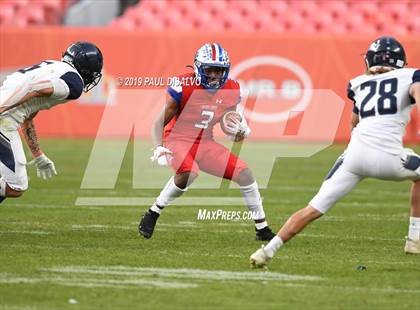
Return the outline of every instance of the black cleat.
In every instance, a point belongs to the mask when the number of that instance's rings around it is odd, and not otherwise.
[[[158,218],[159,214],[153,211],[149,210],[148,210],[142,217],[138,227],[139,234],[143,236],[143,237],[147,239],[151,238]]]
[[[272,230],[267,226],[263,228],[258,230],[256,228],[256,240],[259,241],[270,241],[276,234],[272,232]]]

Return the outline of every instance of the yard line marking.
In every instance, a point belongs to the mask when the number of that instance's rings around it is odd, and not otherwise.
[[[148,206],[154,203],[156,197],[78,197],[75,202],[75,206],[144,206]],[[181,197],[177,199],[171,203],[172,205],[205,206],[245,205],[242,197],[216,197]]]
[[[50,209],[61,208],[59,209],[68,208],[74,208],[74,206],[53,204],[41,204],[23,203],[15,203],[8,205],[11,207],[16,207],[35,208],[43,208]]]
[[[38,308],[34,306],[26,305],[0,305],[0,310],[41,310],[39,309],[45,310],[54,309],[52,308],[47,308],[44,306],[41,307],[43,308]]]
[[[197,225],[197,222],[191,221],[179,221],[178,224],[188,226],[193,226]]]
[[[373,207],[398,208],[404,208],[408,210],[409,208],[408,204],[406,205],[400,204],[393,202],[387,202],[380,201],[376,202],[341,202],[337,204],[340,205],[355,207]]]
[[[74,224],[70,226],[72,227],[70,228],[75,229],[87,229],[91,228],[98,229],[104,229],[109,228],[109,225],[92,224],[84,225]]]
[[[166,288],[194,288],[200,286],[197,284],[164,280],[146,279],[121,279],[123,280],[114,279],[81,278],[46,277],[46,276],[38,278],[18,277],[9,276],[4,274],[0,274],[0,283],[9,284],[18,284],[23,283],[27,284],[44,283],[60,284],[60,285],[84,287],[102,287],[125,288],[131,288],[140,286],[143,287]]]
[[[319,238],[334,239],[345,239],[358,240],[385,241],[397,241],[399,242],[404,241],[404,238],[383,238],[373,237],[353,236],[344,236],[331,235],[317,234],[313,234],[301,233],[300,236],[307,237]]]
[[[13,230],[7,230],[1,231],[0,229],[0,234],[16,233],[17,234],[25,234],[42,235],[48,235],[53,233],[51,232],[43,231],[39,231],[35,230],[31,231]]]
[[[41,269],[45,271],[64,273],[91,274],[114,275],[141,276],[158,276],[172,278],[194,279],[211,280],[226,280],[230,281],[243,280],[285,281],[318,281],[323,279],[316,276],[292,275],[274,272],[239,272],[219,270],[189,269],[188,268],[176,269],[147,267],[138,267],[116,266],[107,267],[93,266],[88,267],[82,266],[69,266],[65,267],[57,267]]]
[[[293,191],[302,192],[314,192],[314,194],[318,191],[321,185],[317,186],[299,186],[287,185],[287,186],[279,184],[280,185],[274,185],[275,189],[276,187],[278,191],[285,191],[289,192]],[[409,191],[404,192],[391,190],[381,190],[375,189],[375,194],[379,194],[376,196],[383,196],[385,195],[395,197],[408,197],[409,195]],[[368,189],[365,189],[357,188],[352,191],[353,194],[363,195],[367,195],[371,196],[372,195],[372,191]]]

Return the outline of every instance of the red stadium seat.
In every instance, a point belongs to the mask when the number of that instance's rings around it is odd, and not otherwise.
[[[324,11],[328,11],[336,15],[345,15],[345,13],[348,13],[349,9],[349,3],[346,1],[336,1],[324,0],[320,2],[320,9]]]
[[[153,0],[143,0],[139,3],[142,4],[136,7],[139,9],[144,10],[148,10],[155,14],[162,11],[167,11],[168,4],[166,0],[161,0],[157,1]]]
[[[263,11],[268,12],[274,17],[276,17],[287,13],[289,9],[289,5],[285,1],[271,0],[267,0],[265,1],[261,1],[260,4],[260,11]]]
[[[0,10],[0,25],[10,24],[13,22],[14,14],[14,6],[12,5],[2,5],[1,9]]]
[[[28,24],[33,24],[37,25],[44,24],[45,22],[45,14],[43,8],[37,5],[29,5],[26,7],[20,7],[18,11],[18,14],[23,17],[27,20]]]
[[[112,22],[111,26],[123,29],[129,30],[133,30],[137,28],[137,26],[135,20],[130,18],[120,18],[122,19],[117,19]]]
[[[25,27],[29,25],[56,24],[60,23],[65,10],[74,0],[0,0],[0,25],[11,25],[19,27]],[[9,17],[11,13],[13,17]]]
[[[250,0],[242,0],[240,1],[231,1],[227,9],[231,11],[232,12],[237,12],[243,16],[245,17],[248,16],[258,14],[258,5],[256,1]]]
[[[420,0],[371,0],[367,1],[357,0],[202,0],[142,0],[135,7],[128,9],[120,19],[126,19],[135,18],[137,26],[141,28],[190,30],[217,31],[266,32],[319,33],[335,33],[339,34],[354,33],[383,34],[383,32],[399,34],[414,34],[419,35],[420,29],[418,14],[420,7]],[[131,27],[132,23],[126,23],[119,22],[110,24],[114,27]],[[136,17],[145,15],[149,17]]]
[[[171,13],[178,12],[184,16],[189,15],[191,15],[195,13],[199,14],[199,11],[197,3],[194,1],[174,0],[172,0],[169,5],[169,8],[168,8]],[[167,14],[170,15],[172,14]]]

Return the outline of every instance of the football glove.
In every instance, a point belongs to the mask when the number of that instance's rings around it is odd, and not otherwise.
[[[415,173],[420,176],[420,157],[416,154],[410,149],[405,149],[406,154],[401,160],[404,168],[414,171],[414,173]]]
[[[163,166],[167,166],[168,164],[168,159],[169,161],[172,157],[172,153],[173,154],[170,150],[160,145],[159,144],[153,151],[153,156],[150,157],[150,160],[153,162],[157,161],[158,165]]]
[[[243,122],[238,119],[234,118],[227,119],[224,125],[225,126],[225,130],[234,136],[239,135],[237,134],[242,135],[246,137],[251,133],[251,129]]]
[[[44,154],[42,154],[34,159],[27,164],[29,165],[33,164],[36,166],[37,172],[37,176],[40,178],[44,179],[44,180],[52,177],[57,174],[54,163]]]

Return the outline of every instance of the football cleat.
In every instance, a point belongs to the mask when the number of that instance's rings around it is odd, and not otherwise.
[[[415,240],[409,239],[407,236],[406,241],[406,242],[404,250],[406,254],[420,254],[420,240]]]
[[[258,230],[257,228],[256,231],[256,241],[270,241],[276,234],[272,232],[272,230],[267,226],[263,228]]]
[[[159,217],[159,214],[153,211],[149,210],[148,210],[143,216],[139,224],[138,229],[140,235],[147,239],[151,238],[153,234],[154,228]]]
[[[270,259],[264,249],[264,245],[262,245],[260,249],[259,249],[250,256],[250,264],[252,268],[267,268],[267,264]]]

